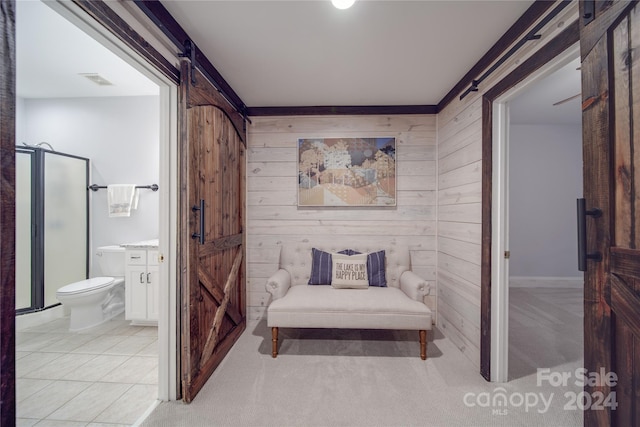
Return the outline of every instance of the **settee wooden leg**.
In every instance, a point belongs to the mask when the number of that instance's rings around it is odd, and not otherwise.
[[[272,357],[276,359],[278,352],[278,327],[272,327]]]
[[[420,356],[422,360],[426,360],[427,358],[427,331],[425,330],[421,330],[419,331],[420,343]]]

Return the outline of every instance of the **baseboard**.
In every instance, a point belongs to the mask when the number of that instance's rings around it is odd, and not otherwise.
[[[533,277],[513,276],[509,278],[509,287],[542,287],[565,288],[582,288],[584,285],[584,281],[583,277]]]
[[[16,324],[16,330],[22,330],[45,323],[65,317],[66,315],[65,311],[62,305],[57,306],[36,312],[17,315],[15,320]]]

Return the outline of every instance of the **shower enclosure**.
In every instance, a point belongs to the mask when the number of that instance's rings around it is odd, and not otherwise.
[[[37,311],[59,304],[56,298],[56,291],[64,285],[86,279],[88,275],[89,251],[89,204],[87,187],[89,178],[89,159],[35,147],[16,147],[16,310],[18,314]]]

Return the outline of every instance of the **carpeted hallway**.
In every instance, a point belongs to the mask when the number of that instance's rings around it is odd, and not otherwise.
[[[427,361],[420,360],[417,334],[406,332],[339,330],[282,330],[280,354],[276,360],[270,356],[270,334],[265,321],[249,323],[244,334],[193,402],[188,405],[178,402],[164,402],[144,421],[143,426],[484,426],[582,426],[581,411],[563,408],[569,403],[566,392],[580,393],[581,389],[570,380],[567,387],[551,387],[546,380],[538,387],[535,369],[520,367],[517,377],[504,384],[486,382],[467,358],[437,330],[430,336]],[[561,342],[555,331],[581,336],[581,323],[559,318],[564,327],[553,328],[553,316],[541,315],[545,328],[528,325],[543,335],[532,338],[538,345],[527,349],[527,361],[532,364],[536,359],[553,364],[541,366],[549,368],[551,372],[574,372],[582,363],[580,342],[577,349],[567,350],[559,357],[549,359],[548,354],[555,351],[554,346],[546,347],[544,342]],[[581,291],[575,290],[572,296],[564,291],[562,300],[575,306],[582,298]],[[540,300],[559,301],[552,290],[544,289]],[[523,310],[514,306],[511,311],[523,320]],[[527,293],[519,293],[524,295],[524,306],[530,305],[532,296]],[[568,323],[580,326],[577,331],[569,331]],[[516,295],[511,304],[519,304]]]

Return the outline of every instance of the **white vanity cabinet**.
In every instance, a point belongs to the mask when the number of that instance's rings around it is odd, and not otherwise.
[[[133,323],[143,324],[148,323],[153,324],[157,323],[159,308],[159,293],[158,274],[159,270],[158,249],[140,248],[126,248],[125,287],[125,318]]]

